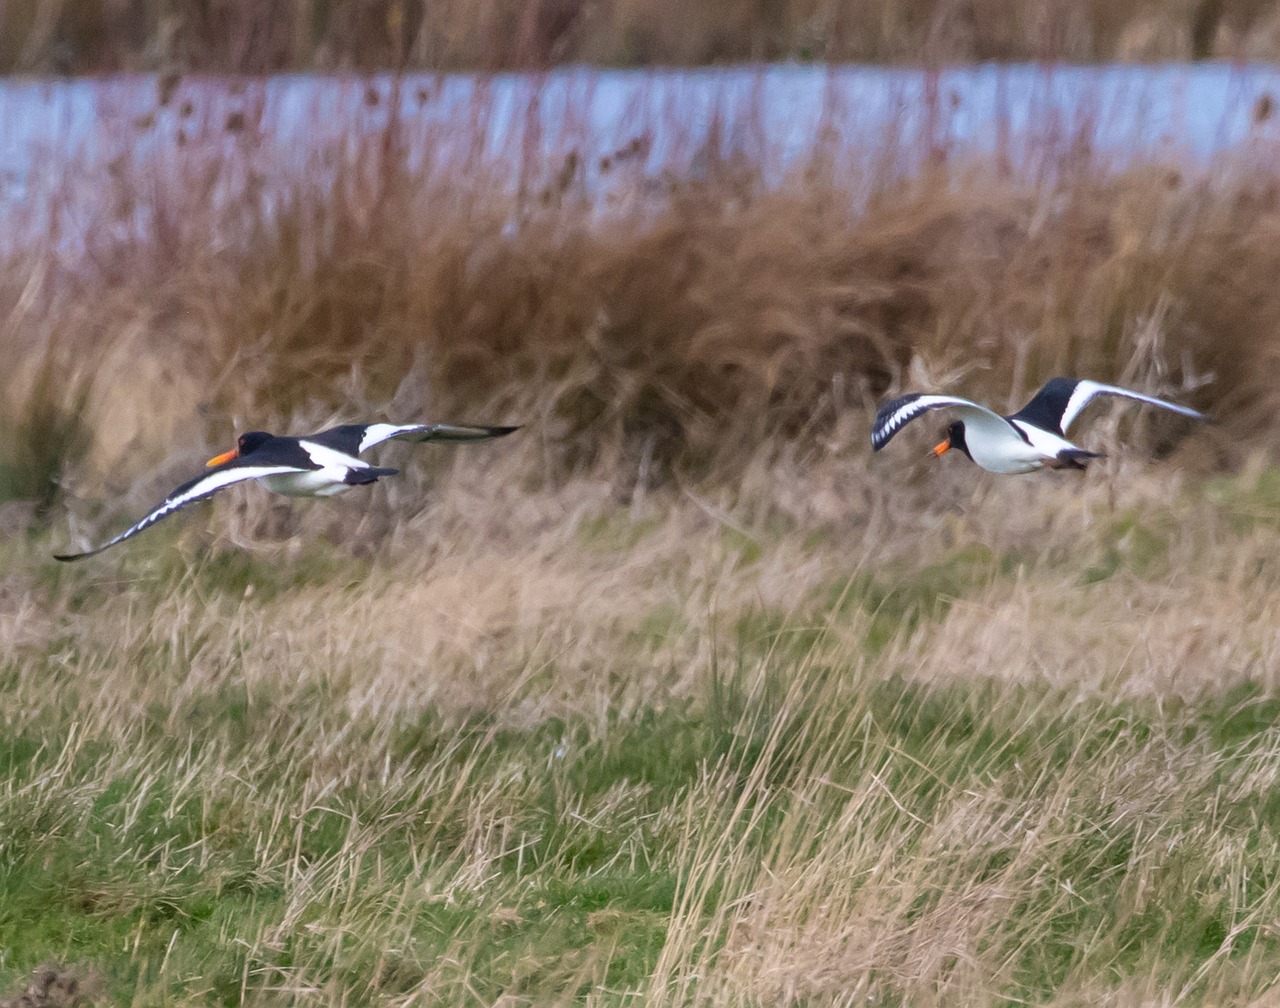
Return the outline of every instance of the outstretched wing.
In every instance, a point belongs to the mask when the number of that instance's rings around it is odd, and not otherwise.
[[[475,426],[440,423],[399,425],[384,423],[366,425],[352,424],[336,427],[304,439],[322,444],[353,455],[357,455],[387,440],[398,439],[420,442],[434,440],[467,442],[484,440],[507,435],[518,429],[518,426]]]
[[[274,474],[308,471],[294,466],[241,464],[233,462],[202,475],[181,485],[147,515],[125,531],[98,547],[81,553],[54,555],[58,561],[71,561],[92,556],[141,532],[185,506],[206,499],[229,485]]]
[[[952,408],[968,427],[976,431],[989,430],[994,437],[1006,437],[1016,433],[1005,418],[986,407],[959,397],[919,393],[911,393],[886,402],[878,409],[871,433],[872,450],[879,451],[908,423],[927,412],[938,409]]]
[[[1013,418],[1029,422],[1045,429],[1056,430],[1064,436],[1072,423],[1089,403],[1099,396],[1120,397],[1153,405],[1195,419],[1207,422],[1209,418],[1200,412],[1185,406],[1123,388],[1104,384],[1085,379],[1059,377],[1049,381]]]

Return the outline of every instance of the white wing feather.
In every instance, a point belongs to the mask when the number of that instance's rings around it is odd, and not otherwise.
[[[276,474],[303,472],[308,471],[298,467],[278,465],[271,466],[231,465],[198,477],[179,487],[148,514],[126,530],[96,548],[81,553],[56,555],[56,559],[66,561],[92,556],[141,532],[183,507],[207,498],[228,486],[241,482]]]
[[[929,394],[913,394],[885,403],[878,412],[872,429],[872,447],[877,451],[884,447],[905,425],[927,412],[944,408],[954,409],[969,428],[983,431],[992,438],[1020,437],[1006,419],[983,405],[958,397]]]
[[[370,448],[387,440],[398,439],[420,442],[432,440],[459,441],[480,441],[512,432],[514,427],[492,427],[459,425],[442,423],[399,425],[375,422],[366,428],[360,442],[358,451],[362,453]]]
[[[1120,387],[1103,384],[1086,379],[1080,379],[1077,383],[1062,414],[1061,429],[1065,433],[1084,408],[1094,399],[1100,396],[1115,396],[1146,403],[1198,420],[1207,421],[1208,417],[1198,411],[1188,407]]]

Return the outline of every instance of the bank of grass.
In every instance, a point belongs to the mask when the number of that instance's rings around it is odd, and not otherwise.
[[[1163,464],[1131,459],[1092,473],[988,480],[966,466],[917,462],[907,455],[874,473],[840,452],[801,467],[772,455],[747,472],[739,500],[660,488],[622,508],[605,480],[582,481],[511,507],[510,477],[526,463],[492,454],[444,469],[421,520],[401,520],[371,548],[314,537],[380,501],[296,504],[297,536],[280,540],[264,495],[231,496],[90,564],[55,565],[47,532],[7,540],[3,562],[0,789],[0,987],[16,994],[39,964],[56,961],[111,1003],[787,1004],[1240,1003],[1266,999],[1280,970],[1277,802],[1274,516],[1260,514],[1276,479],[1265,463],[1236,476],[1170,484]],[[847,494],[825,517],[803,516],[789,491],[804,473],[811,491],[840,484]]]

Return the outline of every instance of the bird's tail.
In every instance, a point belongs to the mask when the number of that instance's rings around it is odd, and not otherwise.
[[[397,475],[400,471],[394,468],[376,467],[350,468],[342,481],[349,485],[362,485],[374,483],[381,477]]]
[[[1105,453],[1099,453],[1077,448],[1071,448],[1060,451],[1056,458],[1056,464],[1051,464],[1051,468],[1064,469],[1072,469],[1085,470],[1088,459],[1105,458]]]

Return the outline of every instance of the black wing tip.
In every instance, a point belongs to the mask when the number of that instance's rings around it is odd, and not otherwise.
[[[521,429],[523,425],[496,425],[449,423],[437,423],[424,425],[416,429],[422,432],[422,440],[429,440],[437,437],[442,440],[463,441],[477,441],[505,436]]]
[[[911,392],[887,400],[878,407],[873,423],[871,435],[872,452],[878,452],[887,445],[901,428],[905,425],[905,421],[893,427],[889,427],[889,418],[903,407],[930,393]]]
[[[94,555],[97,551],[91,551],[73,554],[52,554],[54,559],[61,562],[70,562],[85,558]]]
[[[892,398],[887,400],[881,404],[877,411],[877,416],[892,411],[908,403],[916,400],[930,393],[918,392],[909,392]]]

